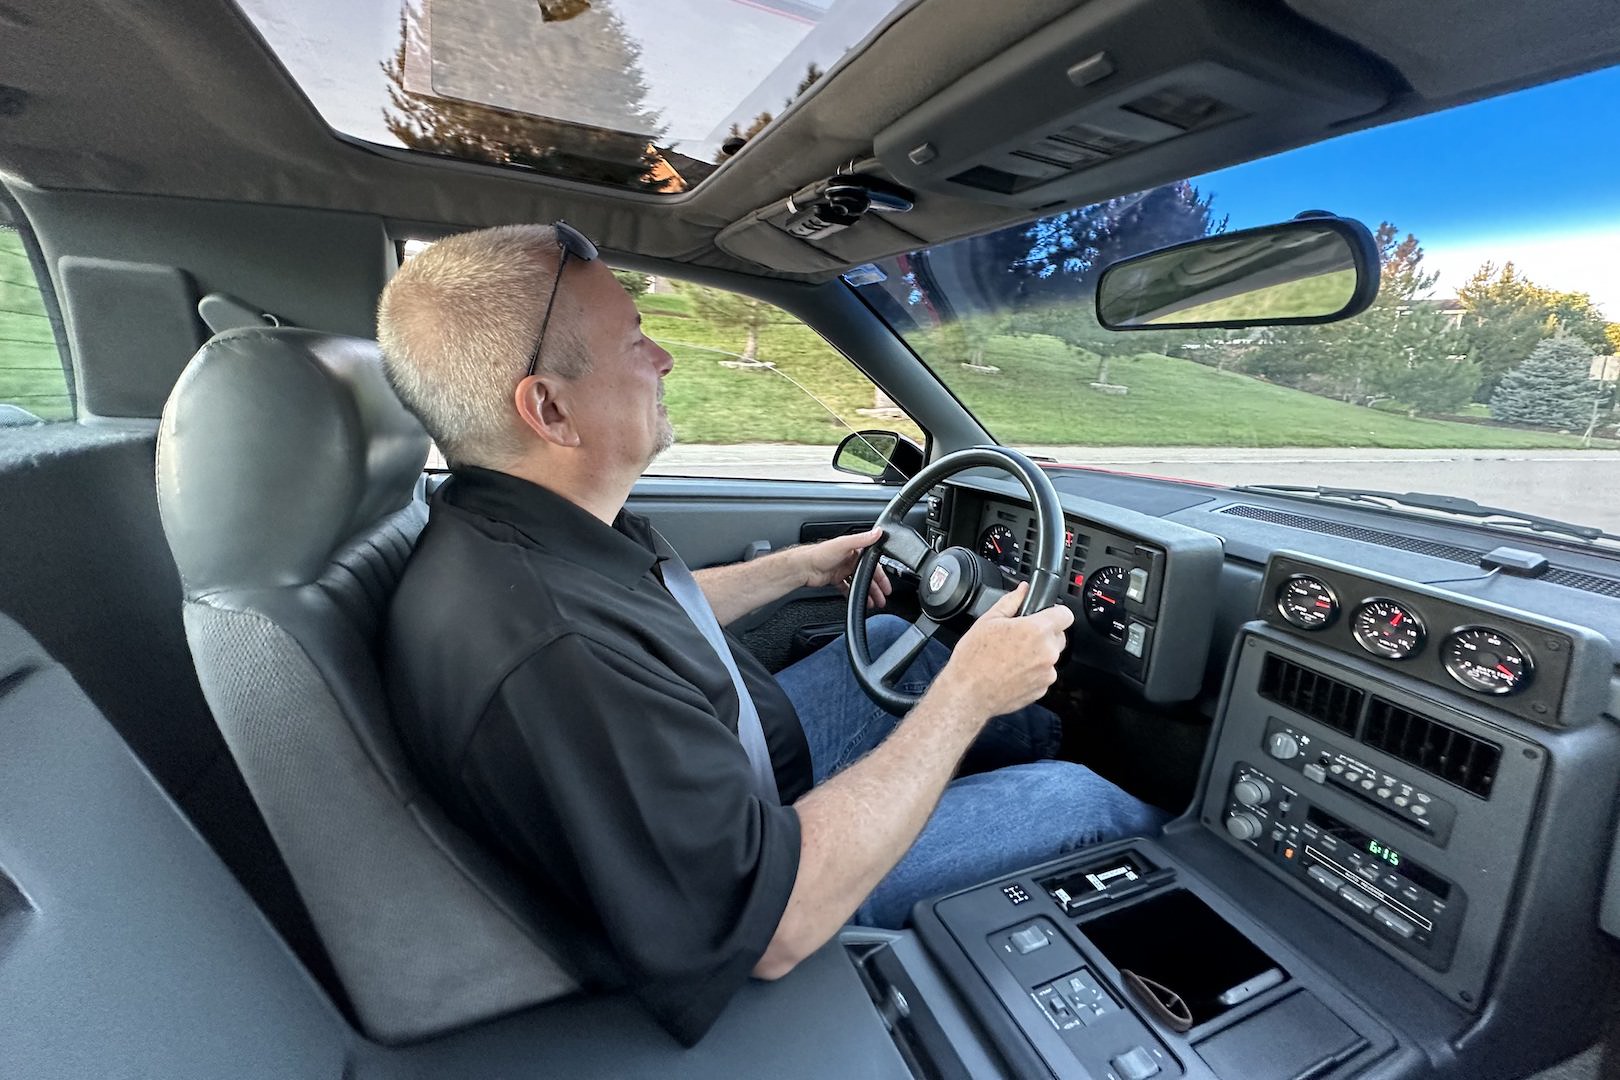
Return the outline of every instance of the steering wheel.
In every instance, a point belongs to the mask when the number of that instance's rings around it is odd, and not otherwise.
[[[846,618],[846,643],[856,682],[875,702],[892,712],[902,713],[915,706],[919,698],[887,685],[902,674],[943,623],[964,613],[976,619],[985,615],[1005,594],[999,568],[974,550],[956,545],[936,554],[922,536],[903,522],[906,515],[929,490],[946,479],[970,468],[994,467],[1021,481],[1034,509],[1036,542],[1029,590],[1020,609],[1021,616],[1042,610],[1055,602],[1063,582],[1065,550],[1064,521],[1056,492],[1048,476],[1026,456],[1005,448],[982,445],[943,456],[910,479],[883,510],[875,523],[884,535],[862,553],[852,576]],[[871,658],[866,631],[868,590],[880,556],[887,556],[919,575],[922,613],[877,659]]]

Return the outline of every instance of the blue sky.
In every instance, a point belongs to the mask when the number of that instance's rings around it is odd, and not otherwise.
[[[1443,273],[1439,291],[1450,292],[1485,258],[1516,261],[1540,284],[1592,293],[1610,319],[1620,320],[1620,67],[1332,140],[1272,158],[1209,174],[1194,181],[1202,193],[1213,193],[1216,213],[1230,214],[1233,228],[1279,220],[1305,209],[1327,209],[1374,225],[1386,219],[1423,241],[1431,266]]]

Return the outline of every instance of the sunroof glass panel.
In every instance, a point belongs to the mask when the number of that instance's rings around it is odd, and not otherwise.
[[[239,0],[244,10],[332,128],[368,141],[658,194],[679,194],[702,180],[733,152],[910,0],[403,0]]]

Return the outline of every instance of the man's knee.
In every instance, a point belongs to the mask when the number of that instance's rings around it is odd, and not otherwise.
[[[870,654],[875,657],[896,641],[910,624],[903,618],[890,614],[877,614],[869,617],[866,622],[866,632]]]

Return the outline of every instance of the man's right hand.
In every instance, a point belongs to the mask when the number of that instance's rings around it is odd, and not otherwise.
[[[1039,700],[1056,679],[1056,664],[1064,646],[1066,629],[1073,623],[1073,612],[1061,602],[1035,614],[1020,616],[1016,613],[1028,590],[1028,583],[1021,583],[999,601],[967,631],[955,647],[952,656],[936,678],[931,692],[949,696],[983,721],[1021,708]]]

